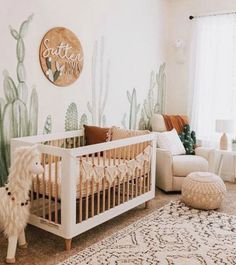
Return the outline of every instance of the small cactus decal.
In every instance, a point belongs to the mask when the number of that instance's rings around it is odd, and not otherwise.
[[[132,95],[128,90],[127,92],[127,96],[129,103],[129,108],[130,108],[129,112],[128,129],[132,129],[133,130],[137,129],[137,119],[140,108],[140,104],[137,103],[137,95],[135,87],[132,92]],[[127,128],[126,123],[126,113],[125,113],[122,120],[122,124],[124,128]]]
[[[146,129],[151,130],[151,118],[154,113],[158,113],[163,114],[164,112],[165,92],[166,82],[165,67],[165,63],[164,63],[160,65],[159,70],[156,74],[153,70],[151,73],[150,80],[150,87],[148,91],[148,95],[146,99],[144,100],[143,107],[141,111],[141,117],[139,123],[139,128],[142,129]]]
[[[26,72],[24,64],[25,50],[24,37],[26,36],[30,22],[32,21],[33,15],[32,15],[21,24],[19,31],[16,30],[10,27],[10,32],[13,38],[17,41],[16,48],[17,65],[16,69],[18,85],[10,76],[8,71],[4,70],[3,73],[4,78],[3,85],[5,98],[0,98],[0,185],[3,185],[6,181],[10,164],[10,142],[11,138],[37,134],[38,127],[38,98],[35,86],[32,90],[29,105],[29,111],[27,106],[28,102],[28,88],[26,82]]]
[[[88,123],[88,119],[86,114],[85,113],[81,116],[80,121],[79,129],[83,129],[83,125],[87,125]]]
[[[102,36],[100,47],[100,52],[98,57],[98,43],[97,40],[94,45],[94,48],[92,62],[92,101],[87,103],[87,108],[91,115],[93,125],[104,126],[105,126],[106,122],[106,117],[104,113],[107,101],[109,88],[109,81],[110,77],[109,73],[110,65],[109,59],[106,63],[106,72],[104,76],[104,39]],[[97,88],[96,84],[97,78],[97,68],[98,66],[100,71],[99,76],[99,88]],[[99,57],[99,64],[96,62]],[[96,94],[98,89],[98,96]],[[105,79],[105,85],[104,82],[104,77]]]
[[[50,134],[52,131],[52,119],[51,115],[48,115],[44,124],[43,133],[44,134]]]
[[[66,110],[65,125],[65,131],[79,130],[78,129],[78,112],[77,107],[75,103],[71,103],[68,107],[67,112]]]

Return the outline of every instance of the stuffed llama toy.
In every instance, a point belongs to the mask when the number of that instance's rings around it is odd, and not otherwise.
[[[0,188],[0,226],[1,230],[3,229],[4,233],[8,239],[8,246],[6,262],[9,263],[15,263],[15,256],[17,241],[20,247],[27,247],[24,229],[27,223],[29,215],[29,191],[31,187],[32,180],[33,174],[39,174],[43,173],[43,167],[41,166],[40,155],[37,144],[32,146],[21,147],[17,148],[14,154],[13,161],[8,178],[8,182],[4,187]]]

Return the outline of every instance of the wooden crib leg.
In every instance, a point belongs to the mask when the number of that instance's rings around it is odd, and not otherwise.
[[[148,209],[149,207],[149,202],[151,201],[146,201],[145,204],[145,209]]]
[[[70,251],[71,249],[71,247],[72,239],[65,239],[65,245],[66,251]]]

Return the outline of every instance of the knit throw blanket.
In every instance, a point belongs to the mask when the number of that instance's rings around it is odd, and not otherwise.
[[[188,124],[188,120],[187,116],[177,115],[163,115],[164,120],[166,127],[168,131],[172,130],[174,128],[176,129],[177,133],[179,133],[183,131],[183,126],[186,124]]]

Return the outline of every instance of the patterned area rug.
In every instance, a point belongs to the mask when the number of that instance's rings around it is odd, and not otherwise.
[[[63,262],[59,265],[74,265],[78,264],[82,265],[86,264],[97,265],[110,265],[114,264],[119,265],[144,265],[148,264],[179,265],[209,265],[213,264],[226,265],[236,265],[236,216],[231,216],[213,211],[202,211],[190,208],[178,201],[171,203],[143,218],[133,224],[109,237],[93,245]]]

